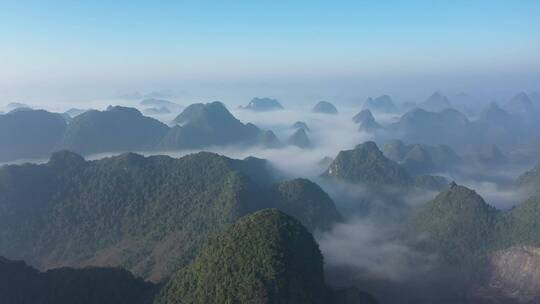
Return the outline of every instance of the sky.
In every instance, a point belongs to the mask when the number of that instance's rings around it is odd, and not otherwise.
[[[73,98],[104,98],[131,91],[167,90],[187,99],[226,98],[263,94],[309,99],[319,97],[354,98],[363,94],[394,93],[408,98],[435,90],[472,90],[483,91],[540,90],[540,0],[443,1],[189,1],[2,1],[0,5],[0,101]]]

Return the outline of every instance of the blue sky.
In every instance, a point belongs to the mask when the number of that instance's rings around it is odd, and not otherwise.
[[[122,87],[143,83],[164,87],[175,81],[190,81],[274,79],[353,78],[387,79],[405,77],[444,77],[508,75],[534,84],[540,73],[540,1],[473,1],[373,1],[0,1],[0,89],[16,92],[33,87],[45,87],[62,83],[75,86],[81,83]]]

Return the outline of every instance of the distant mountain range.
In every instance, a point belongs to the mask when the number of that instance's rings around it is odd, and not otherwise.
[[[113,107],[109,107],[106,111],[91,110],[77,116],[72,120],[66,129],[60,148],[67,149],[82,154],[86,155],[94,153],[132,151],[151,150],[158,144],[160,140],[169,130],[168,126],[154,119],[144,116],[136,109],[117,106]]]
[[[166,109],[171,112],[176,112],[181,110],[182,106],[173,102],[164,99],[150,98],[146,98],[141,101],[140,104],[142,106],[151,108]]]
[[[262,112],[267,111],[271,111],[280,110],[284,109],[280,102],[278,100],[270,98],[264,97],[266,98],[260,98],[256,97],[251,100],[249,104],[244,107],[241,107],[241,108],[249,110]]]
[[[391,97],[387,95],[383,95],[375,98],[370,97],[365,101],[362,107],[364,109],[379,112],[385,112],[389,113],[398,111]]]
[[[433,146],[420,144],[406,145],[402,140],[391,140],[382,145],[382,152],[388,158],[401,164],[410,172],[417,174],[426,174],[446,171],[456,169],[456,166],[460,165],[463,161],[459,155],[448,146],[444,145]]]
[[[170,129],[162,139],[159,147],[166,150],[202,148],[214,145],[248,144],[256,144],[262,132],[259,128],[252,124],[244,124],[235,118],[226,108],[222,103],[218,102],[204,104],[193,104],[189,106],[179,115],[172,122],[178,125]]]
[[[250,123],[244,124],[235,118],[221,102],[204,104],[194,104],[186,108],[173,122],[176,126],[171,128],[155,119],[144,116],[136,109],[111,105],[106,111],[88,110],[66,120],[62,115],[40,110],[28,110],[0,115],[0,161],[8,161],[26,158],[38,158],[47,157],[55,150],[67,149],[85,155],[108,152],[144,151],[190,149],[224,145],[259,145],[277,147],[281,145],[276,137]]]
[[[19,111],[6,114],[0,115],[0,161],[6,161],[19,159],[44,157],[60,146],[67,128],[67,124],[62,115],[41,110],[30,110],[28,111]]]

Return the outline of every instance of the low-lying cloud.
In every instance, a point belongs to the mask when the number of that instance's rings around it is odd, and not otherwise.
[[[430,269],[436,257],[423,254],[415,250],[404,241],[397,238],[398,232],[392,228],[378,224],[367,218],[354,217],[344,223],[336,225],[332,231],[323,234],[318,237],[319,244],[324,256],[327,267],[341,267],[354,268],[358,271],[358,275],[363,277],[396,281],[401,281]]]

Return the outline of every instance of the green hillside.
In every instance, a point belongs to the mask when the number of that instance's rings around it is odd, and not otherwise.
[[[41,268],[46,267],[92,265],[106,265],[121,266],[145,278],[160,281],[192,260],[209,237],[217,234],[240,217],[263,208],[280,207],[305,222],[310,229],[326,229],[339,218],[331,200],[318,186],[306,181],[279,184],[272,189],[273,174],[265,160],[251,158],[235,160],[204,151],[177,159],[165,156],[145,157],[131,153],[95,161],[86,161],[77,154],[64,151],[54,154],[47,164],[0,167],[0,254],[9,258],[22,259]]]
[[[327,303],[328,290],[324,283],[323,258],[317,244],[309,232],[295,219],[274,209],[260,211],[241,219],[224,233],[210,242],[190,266],[178,272],[162,290],[155,304],[173,303],[299,303]]]

